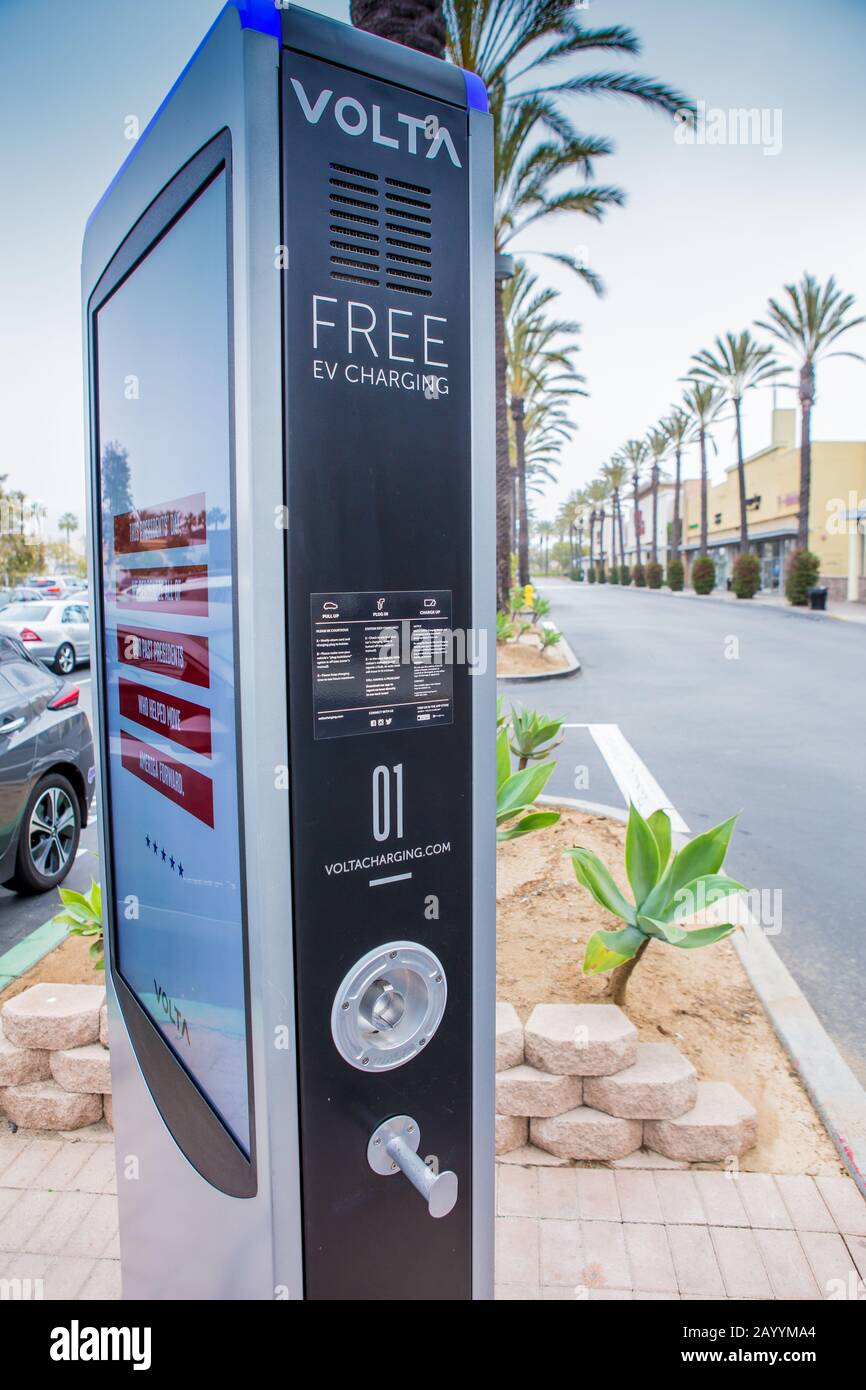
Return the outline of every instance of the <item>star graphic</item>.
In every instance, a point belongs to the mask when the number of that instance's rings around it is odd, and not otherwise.
[[[167,857],[166,852],[167,851],[163,848],[161,852],[161,857],[163,862],[165,862]]]
[[[150,847],[151,841],[149,835],[147,835],[146,838],[146,844],[149,849]]]
[[[178,863],[178,871],[180,876],[183,877],[184,872],[183,867],[181,863]]]
[[[170,866],[173,870],[175,866],[175,860],[173,856],[170,856]]]

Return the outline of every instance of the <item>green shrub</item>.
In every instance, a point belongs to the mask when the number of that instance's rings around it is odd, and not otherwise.
[[[791,555],[787,564],[785,591],[788,601],[794,606],[806,606],[808,602],[808,590],[819,582],[820,562],[818,556],[807,550],[795,550]]]
[[[632,576],[629,568],[626,564],[622,564],[619,568],[619,581],[622,586],[626,586],[630,585]]]
[[[652,589],[660,589],[663,581],[664,573],[662,565],[657,562],[650,562],[646,567],[646,578],[647,586]]]
[[[752,599],[760,587],[761,568],[759,558],[752,552],[747,552],[738,556],[733,567],[732,588],[738,599]]]
[[[606,570],[604,565],[600,565],[598,571],[598,582],[601,584],[607,583],[607,577]]]
[[[608,578],[608,582],[611,584],[619,584],[619,566],[612,566]]]
[[[716,583],[716,568],[714,560],[706,555],[700,555],[695,560],[692,566],[692,583],[696,593],[704,595],[711,593]]]
[[[96,970],[104,970],[104,928],[102,912],[101,887],[92,879],[88,895],[61,887],[57,890],[64,909],[51,920],[66,925],[68,936],[94,937],[89,947],[89,956]]]
[[[584,570],[578,567],[572,569],[570,573],[570,579],[575,582],[581,582],[584,578]]]
[[[509,619],[509,615],[500,611],[497,612],[496,627],[496,639],[497,643],[504,643],[509,641],[515,636],[515,628]]]
[[[591,566],[588,571],[588,582],[591,584],[595,584],[597,581],[597,575],[595,567]]]
[[[643,563],[638,563],[633,567],[632,574],[633,581],[636,587],[646,587],[646,571]]]
[[[682,561],[678,560],[674,560],[669,563],[667,573],[667,583],[671,590],[675,592],[679,592],[683,590],[684,584],[684,567]]]

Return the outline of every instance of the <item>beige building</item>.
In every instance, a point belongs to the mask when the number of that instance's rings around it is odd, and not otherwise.
[[[821,560],[821,582],[828,585],[831,598],[866,599],[866,442],[826,442],[813,440],[812,451],[809,547]],[[763,590],[784,589],[785,558],[796,545],[799,509],[800,452],[796,437],[796,409],[773,410],[771,443],[745,460],[747,511],[750,544],[761,560]],[[730,580],[733,564],[739,551],[740,515],[737,466],[727,468],[724,480],[710,487],[708,497],[708,550],[717,565],[717,587],[723,587]],[[684,490],[682,548],[687,570],[700,548],[700,484],[692,480]]]

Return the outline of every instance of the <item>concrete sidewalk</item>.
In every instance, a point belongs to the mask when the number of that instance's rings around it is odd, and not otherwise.
[[[497,1166],[497,1298],[509,1300],[850,1299],[866,1298],[866,1206],[853,1182],[845,1177],[776,1176],[743,1173],[734,1178],[718,1171],[533,1167],[499,1162]],[[103,1124],[72,1134],[31,1134],[0,1131],[0,1300],[20,1298],[63,1300],[118,1299],[121,1295],[113,1135]]]
[[[779,611],[789,616],[807,618],[815,621],[840,620],[866,625],[866,604],[828,599],[826,612],[814,612],[808,608],[795,607],[789,604],[783,594],[775,593],[770,594],[760,593],[750,600],[739,600],[733,592],[726,590],[717,590],[708,595],[699,595],[687,588],[677,593],[665,588],[654,590],[645,587],[637,589],[633,586],[609,586],[615,590],[620,587],[625,591],[680,601],[687,600],[705,603],[729,603],[737,605],[742,609],[755,608]],[[543,580],[545,586],[572,583],[557,577]],[[584,586],[573,584],[576,589]]]

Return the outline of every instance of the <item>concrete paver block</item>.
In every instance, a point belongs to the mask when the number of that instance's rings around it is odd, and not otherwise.
[[[645,1142],[649,1147],[670,1157],[692,1161],[714,1161],[741,1154],[757,1141],[757,1115],[753,1107],[728,1082],[698,1082],[698,1100],[693,1108],[677,1118],[644,1121]]]
[[[495,1149],[497,1155],[527,1144],[528,1140],[528,1118],[497,1114],[495,1118]]]
[[[499,1173],[497,1188],[497,1213],[503,1216],[519,1216],[538,1217],[538,1178],[537,1169],[515,1167],[502,1167]]]
[[[496,1067],[497,1073],[516,1066],[524,1062],[524,1030],[516,1011],[510,1003],[496,1001]]]
[[[534,1008],[525,1028],[526,1061],[542,1070],[558,1074],[586,1076],[609,1075],[632,1065],[637,1056],[637,1029],[617,1006],[608,1004],[539,1004]]]
[[[849,1177],[833,1175],[819,1175],[815,1181],[822,1197],[842,1234],[856,1236],[866,1236],[866,1204],[854,1182]]]
[[[109,1053],[97,1042],[74,1048],[55,1051],[50,1054],[50,1069],[55,1081],[66,1090],[71,1092],[108,1094],[111,1090],[111,1081]]]
[[[50,1074],[48,1051],[43,1049],[21,1048],[0,1032],[0,1087],[47,1079]]]
[[[104,1001],[104,987],[96,985],[39,983],[32,986],[4,1004],[0,1018],[5,1036],[18,1047],[54,1050],[77,1047],[98,1041],[99,1031],[99,1013]]]
[[[730,1298],[761,1299],[772,1297],[772,1290],[754,1234],[751,1230],[741,1228],[709,1227],[718,1263]]]
[[[587,1077],[584,1087],[584,1101],[595,1108],[622,1118],[659,1120],[678,1117],[694,1107],[697,1100],[697,1074],[692,1064],[672,1043],[638,1042],[636,1061],[630,1066],[612,1075]]]
[[[621,1157],[639,1147],[641,1143],[642,1125],[639,1121],[616,1118],[586,1106],[581,1106],[556,1117],[530,1120],[530,1135],[533,1143],[561,1157],[588,1160],[605,1160]]]
[[[100,1010],[99,1021],[99,1041],[106,1049],[109,1045],[107,1005],[104,1004]]]
[[[725,1290],[709,1231],[705,1225],[673,1225],[669,1224],[666,1229],[680,1292],[683,1297],[724,1298]]]
[[[101,1119],[103,1107],[102,1094],[69,1093],[54,1081],[41,1081],[0,1089],[0,1107],[11,1121],[20,1128],[50,1130],[77,1129]]]
[[[534,1117],[553,1117],[581,1105],[583,1084],[581,1078],[543,1072],[527,1064],[521,1064],[498,1073],[496,1079],[496,1112],[503,1115]]]

